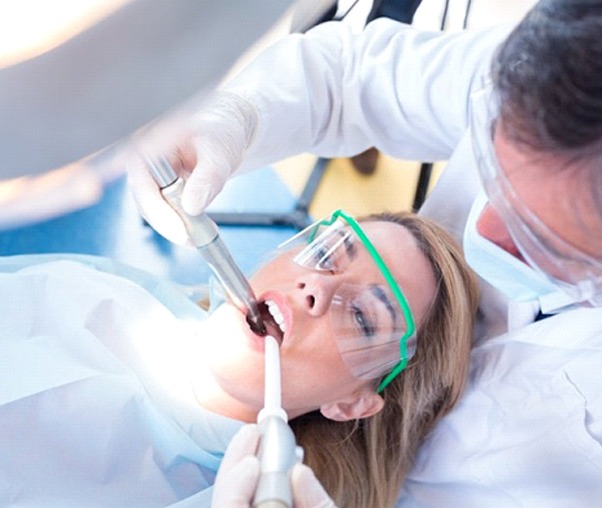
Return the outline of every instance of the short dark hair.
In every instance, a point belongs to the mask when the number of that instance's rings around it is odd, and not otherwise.
[[[494,85],[501,101],[501,117],[505,127],[509,127],[508,134],[535,149],[550,152],[570,153],[572,157],[598,158],[602,150],[602,0],[540,0],[517,26],[498,50],[493,61],[492,74]]]

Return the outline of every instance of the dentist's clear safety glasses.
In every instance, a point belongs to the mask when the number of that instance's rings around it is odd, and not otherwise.
[[[493,143],[493,137],[495,126],[499,113],[499,101],[494,94],[491,80],[487,80],[482,88],[473,94],[471,106],[471,127],[474,150],[485,191],[491,204],[503,218],[510,234],[521,253],[530,265],[541,272],[554,284],[572,297],[576,301],[598,306],[602,306],[602,259],[594,258],[565,241],[537,217],[521,200],[507,178],[497,159]]]
[[[308,277],[321,278],[316,284],[332,288],[329,305],[329,311],[338,347],[344,362],[354,376],[360,379],[375,379],[385,376],[378,386],[378,392],[382,391],[406,366],[416,349],[415,324],[406,298],[379,254],[356,220],[339,209],[329,217],[310,226],[279,246],[279,253],[285,252],[297,264],[308,269]]]

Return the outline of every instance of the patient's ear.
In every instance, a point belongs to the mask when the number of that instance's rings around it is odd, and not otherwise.
[[[334,402],[322,405],[319,411],[327,418],[336,421],[345,421],[349,420],[369,417],[379,412],[384,405],[384,401],[382,397],[376,393],[370,388],[364,387],[353,394]]]

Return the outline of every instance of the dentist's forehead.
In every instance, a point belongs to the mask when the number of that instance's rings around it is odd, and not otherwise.
[[[362,228],[381,256],[406,297],[416,321],[420,322],[428,310],[435,296],[436,286],[434,272],[429,262],[420,249],[416,240],[410,231],[401,225],[386,221],[366,221],[361,223]]]

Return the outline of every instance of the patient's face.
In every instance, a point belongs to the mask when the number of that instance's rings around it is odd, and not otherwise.
[[[317,272],[298,265],[289,256],[281,255],[268,263],[250,280],[259,301],[269,303],[276,320],[283,323],[284,333],[273,331],[280,339],[283,405],[290,418],[305,413],[350,394],[368,382],[354,377],[343,361],[336,342],[336,328],[333,324],[331,300],[340,287],[351,284],[368,287],[382,277],[371,257],[363,252],[343,274]],[[244,314],[230,304],[224,304],[213,313],[208,322],[212,335],[220,335],[210,355],[210,366],[221,387],[233,397],[259,409],[263,406],[264,339],[250,331]],[[415,321],[419,324],[435,295],[434,275],[428,262],[419,250],[411,234],[404,227],[388,222],[366,222],[361,225],[403,290],[412,310]]]

